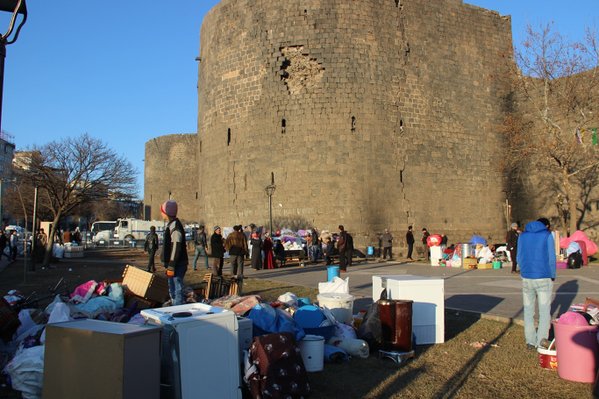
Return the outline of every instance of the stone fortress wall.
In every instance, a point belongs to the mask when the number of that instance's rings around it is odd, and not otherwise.
[[[465,239],[475,232],[488,237],[491,242],[503,241],[505,232],[503,178],[498,166],[503,144],[500,127],[507,111],[503,100],[511,90],[508,75],[512,60],[511,23],[509,17],[455,0],[328,0],[293,0],[279,3],[266,0],[223,0],[205,16],[201,30],[198,97],[197,165],[184,170],[195,178],[158,179],[176,164],[157,159],[168,154],[169,135],[146,143],[146,202],[152,204],[152,217],[157,197],[171,190],[183,208],[193,209],[191,220],[227,226],[252,223],[268,225],[268,199],[264,191],[274,174],[273,219],[295,220],[317,228],[336,231],[339,223],[353,234],[357,246],[376,244],[376,235],[388,227],[400,243],[408,224],[413,224],[417,235],[422,226],[434,233],[447,233],[450,243]],[[150,155],[158,157],[149,163]]]
[[[198,189],[198,175],[196,154],[197,150],[197,134],[171,134],[149,140],[145,145],[145,153],[144,166],[145,170],[144,185],[145,218],[149,220],[161,220],[160,205],[170,197],[178,201],[180,217],[185,220],[192,221],[196,219],[199,200]]]

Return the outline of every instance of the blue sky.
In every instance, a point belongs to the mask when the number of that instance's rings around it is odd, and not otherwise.
[[[195,59],[199,54],[199,32],[203,16],[219,0],[176,0],[165,2],[146,0],[28,0],[28,19],[17,42],[7,47],[2,118],[2,129],[13,136],[18,151],[55,140],[87,133],[103,140],[119,153],[127,157],[138,171],[139,197],[143,196],[143,163],[145,142],[154,137],[167,134],[195,132],[197,127],[197,63]],[[515,46],[522,42],[526,24],[539,25],[555,20],[557,30],[569,38],[582,39],[585,26],[595,26],[599,31],[599,0],[574,0],[567,4],[552,0],[467,0],[464,2],[499,11],[501,15],[511,15]],[[8,12],[0,14],[0,29],[3,33],[8,25]]]

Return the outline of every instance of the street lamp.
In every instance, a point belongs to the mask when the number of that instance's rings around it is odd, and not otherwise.
[[[272,209],[272,197],[276,189],[276,185],[274,183],[274,172],[271,172],[271,184],[267,186],[266,185],[265,191],[269,199],[269,209],[270,231],[271,236],[273,233]]]
[[[3,85],[4,77],[4,68],[6,53],[6,45],[14,43],[18,38],[21,29],[25,23],[27,18],[27,12],[25,0],[0,0],[0,11],[11,12],[12,16],[7,31],[0,38],[0,130],[1,132],[2,110]],[[22,18],[17,28],[13,37],[9,39],[13,32],[18,14],[22,14]]]

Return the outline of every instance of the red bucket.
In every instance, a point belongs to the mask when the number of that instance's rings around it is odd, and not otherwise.
[[[547,369],[552,370],[557,370],[558,361],[557,356],[557,352],[554,347],[555,341],[554,339],[550,345],[548,349],[538,347],[537,349],[540,367]]]

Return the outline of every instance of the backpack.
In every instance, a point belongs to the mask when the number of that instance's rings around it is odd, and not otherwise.
[[[299,349],[296,345],[293,333],[274,333],[255,337],[249,351],[249,363],[244,379],[250,385],[251,397],[255,399],[268,398],[283,398],[298,399],[308,396],[310,392],[310,386],[308,382],[306,370]]]
[[[581,252],[576,251],[576,252],[571,253],[568,257],[567,261],[567,265],[568,269],[577,269],[581,267],[583,262],[583,258]]]

